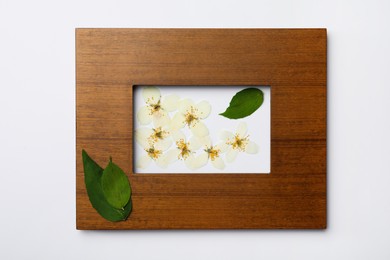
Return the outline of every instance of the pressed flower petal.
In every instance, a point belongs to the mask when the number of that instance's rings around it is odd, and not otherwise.
[[[212,144],[211,139],[209,135],[207,135],[203,137],[194,137],[195,140],[196,138],[196,140],[201,146],[206,147],[206,146],[210,148]]]
[[[245,150],[245,152],[249,154],[254,154],[258,153],[258,149],[259,149],[257,144],[251,141],[248,141],[250,142],[246,145]]]
[[[161,126],[162,130],[168,133],[167,137],[168,136],[170,136],[171,135],[170,124],[169,125]]]
[[[230,148],[229,148],[226,154],[226,161],[229,162],[233,162],[236,158],[239,152],[238,151],[238,150]]]
[[[240,122],[237,128],[237,133],[240,137],[244,137],[247,133],[248,127],[247,129],[247,124],[245,122],[241,122],[241,124]]]
[[[146,106],[144,106],[140,108],[137,114],[137,118],[140,124],[145,125],[150,124],[152,120],[152,116],[150,112],[150,109]]]
[[[179,102],[179,108],[178,108],[180,113],[183,114],[184,114],[189,110],[190,110],[191,107],[195,107],[195,106],[194,102],[190,99],[184,99]]]
[[[168,151],[163,155],[163,159],[169,164],[174,162],[178,160],[180,152],[180,150],[176,149],[172,149]]]
[[[197,166],[195,157],[191,154],[185,159],[184,163],[185,161],[185,164],[189,169],[194,170],[195,170]]]
[[[164,111],[160,111],[159,113],[154,113],[152,119],[153,117],[153,123],[155,127],[166,126],[170,125],[171,121],[171,120],[168,114]]]
[[[171,121],[170,127],[171,131],[175,131],[184,127],[185,125],[185,119],[184,115],[180,113],[176,113],[173,117]]]
[[[223,142],[225,142],[229,140],[232,140],[234,138],[234,134],[232,132],[223,130],[223,131],[220,132],[219,137]]]
[[[137,129],[136,129],[134,134],[136,142],[139,144],[145,149],[149,148],[149,142],[148,138],[153,134],[153,130],[149,129],[151,128],[142,127]]]
[[[198,114],[199,118],[204,119],[208,117],[211,111],[211,106],[209,102],[205,101],[200,101],[196,106],[197,112],[197,116]]]
[[[171,146],[173,142],[172,142],[171,138],[165,138],[161,140],[158,140],[155,144],[155,148],[159,150],[165,151],[169,149]]]
[[[174,142],[176,142],[182,139],[182,140],[186,141],[186,138],[183,132],[179,130],[177,131],[176,131],[172,134],[172,138]]]
[[[189,141],[189,148],[191,151],[195,151],[199,149],[202,145],[202,142],[201,144],[200,139],[194,136],[192,136]]]
[[[173,94],[171,95],[163,96],[161,101],[161,105],[163,109],[169,112],[171,112],[177,109],[178,107],[179,99],[180,99],[178,95]]]
[[[208,154],[204,152],[205,153],[203,153],[197,157],[195,159],[195,168],[197,168],[197,169],[202,167],[206,165],[208,161],[209,157],[208,159]]]
[[[142,95],[144,99],[144,101],[148,104],[157,104],[161,97],[160,91],[158,88],[150,86],[151,87],[147,86],[149,87],[144,87],[142,90]]]
[[[195,123],[195,125],[191,127],[191,130],[194,136],[195,135],[197,137],[203,137],[208,135],[209,133],[209,131],[203,122],[199,121]]]
[[[216,168],[222,170],[225,168],[225,164],[222,159],[223,158],[218,157],[213,160],[211,160],[212,165]]]
[[[161,168],[166,168],[168,167],[168,163],[167,160],[164,159],[166,158],[160,157],[158,158],[157,158],[155,162],[156,162],[156,166],[157,165]]]
[[[152,160],[148,155],[143,155],[137,160],[136,165],[136,167],[139,168],[145,168],[149,165]]]
[[[221,142],[217,144],[214,146],[215,149],[220,150],[220,153],[225,153],[229,147],[226,143],[223,143]]]

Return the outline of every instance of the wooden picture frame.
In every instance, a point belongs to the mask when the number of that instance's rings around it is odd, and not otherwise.
[[[326,229],[326,162],[327,134],[326,130],[327,40],[326,29],[76,29],[76,218],[77,229],[282,229]],[[271,174],[133,174],[133,123],[132,85],[197,85],[202,92],[202,87],[235,85],[252,86],[271,86]],[[101,165],[105,165],[110,155],[127,174],[132,186],[133,211],[126,221],[110,222],[101,217],[91,205],[85,188],[82,155],[83,148]]]

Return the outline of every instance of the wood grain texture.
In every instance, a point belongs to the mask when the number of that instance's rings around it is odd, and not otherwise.
[[[327,38],[325,29],[76,29],[76,207],[77,229],[256,229],[260,228],[275,229],[326,229],[326,118]],[[138,175],[133,173],[132,135],[133,129],[132,85],[199,85],[199,92],[208,85],[224,86],[229,85],[271,85],[271,175],[242,174],[162,174]],[[83,148],[100,164],[105,166],[110,156],[127,173],[132,185],[134,210],[126,222],[110,223],[98,215],[89,202],[85,188],[81,152]]]

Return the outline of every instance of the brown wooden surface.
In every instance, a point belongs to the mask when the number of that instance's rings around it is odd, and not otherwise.
[[[197,229],[302,228],[319,229],[326,228],[326,91],[327,41],[325,29],[76,29],[76,183],[77,229]],[[200,85],[199,90],[208,85],[271,85],[271,174],[161,174],[133,174],[132,156],[132,85]],[[87,196],[84,181],[81,153],[83,148],[101,165],[106,165],[110,154],[115,161],[129,176],[133,191],[133,211],[127,221],[116,223],[105,221],[92,207]]]

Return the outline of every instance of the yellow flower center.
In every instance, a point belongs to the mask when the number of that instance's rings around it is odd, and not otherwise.
[[[148,154],[149,157],[155,160],[155,159],[159,158],[162,154],[162,151],[160,150],[155,149],[153,146],[148,149],[145,149],[145,150]]]
[[[183,139],[181,139],[177,141],[176,142],[177,147],[180,151],[180,155],[179,153],[178,159],[187,159],[190,154],[191,154],[191,150],[189,148],[189,142],[186,143]]]
[[[153,143],[157,142],[158,140],[162,140],[166,138],[169,134],[169,132],[168,131],[162,130],[162,127],[158,127],[156,128],[152,128],[153,132],[149,137],[149,141]]]
[[[249,138],[248,140],[249,135],[241,138],[237,133],[234,137],[235,138],[231,141],[229,140],[228,139],[227,144],[232,146],[233,149],[237,149],[241,151],[245,151],[246,146],[249,142]]]
[[[159,99],[155,104],[153,100],[148,99],[148,103],[147,101],[149,108],[150,112],[150,116],[151,115],[155,113],[158,113],[161,109],[162,111],[161,102]]]
[[[208,153],[208,157],[213,161],[218,157],[219,157],[220,151],[220,149],[216,149],[212,147],[214,146],[211,146],[209,149],[206,145],[206,149],[204,151]]]
[[[185,113],[185,124],[187,124],[190,128],[191,126],[193,127],[199,119],[197,116],[197,112],[198,110],[192,106],[191,106],[189,110]]]

